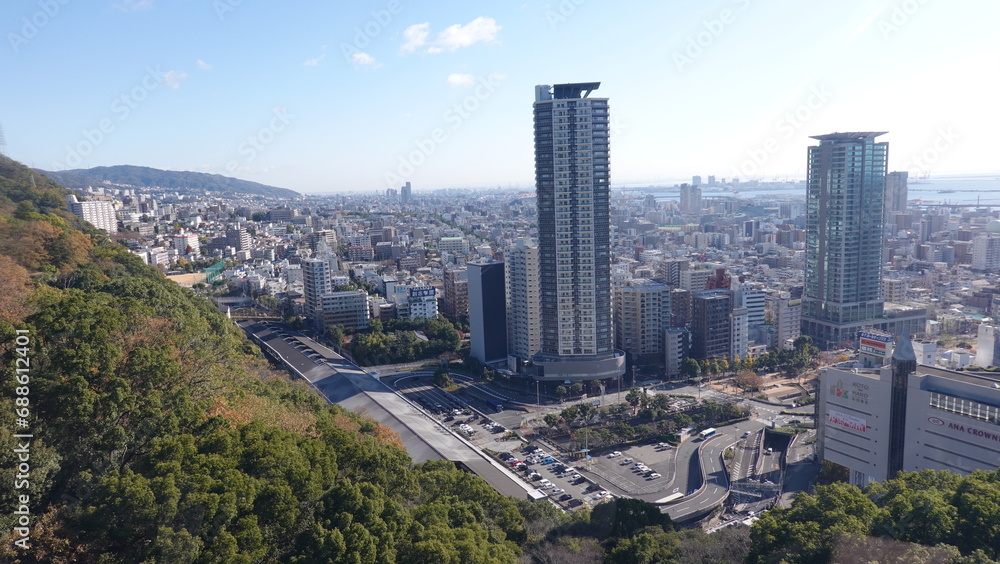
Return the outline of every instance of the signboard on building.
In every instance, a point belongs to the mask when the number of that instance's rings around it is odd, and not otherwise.
[[[856,403],[867,405],[869,400],[869,395],[870,387],[867,383],[855,381],[849,382],[846,388],[842,379],[839,379],[830,386],[830,398],[840,398],[852,401]]]
[[[426,286],[428,287],[415,287],[409,289],[409,298],[422,297],[435,296],[436,292],[436,287]]]
[[[876,332],[863,330],[858,332],[859,340],[859,350],[863,364],[868,367],[873,366],[880,366],[885,364],[892,353],[893,343],[894,339],[892,335]]]
[[[867,432],[867,423],[865,419],[853,416],[834,409],[828,409],[827,416],[827,423],[846,428],[854,431],[863,433]]]
[[[882,356],[886,356],[889,347],[893,340],[892,336],[863,331],[859,332],[860,346],[861,351]]]

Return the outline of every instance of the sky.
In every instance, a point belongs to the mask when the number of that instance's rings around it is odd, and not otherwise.
[[[839,131],[887,131],[890,170],[910,170],[912,175],[991,174],[1000,172],[994,132],[1000,130],[997,95],[1000,90],[1000,3],[995,0],[714,0],[699,2],[676,0],[509,2],[383,0],[351,2],[220,0],[7,0],[0,5],[4,45],[0,45],[0,120],[9,156],[37,169],[58,170],[125,164],[216,173],[309,193],[384,191],[410,180],[415,191],[452,187],[534,189],[532,115],[535,85],[601,81],[593,96],[609,98],[612,118],[611,186],[674,184],[694,175],[763,180],[803,178],[809,136]]]

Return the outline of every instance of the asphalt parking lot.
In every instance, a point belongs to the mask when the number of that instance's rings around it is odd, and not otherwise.
[[[629,447],[621,449],[620,455],[610,456],[606,454],[599,458],[593,458],[587,466],[588,470],[610,482],[618,488],[631,494],[648,494],[670,489],[675,473],[676,449],[664,442],[659,445],[655,444]]]

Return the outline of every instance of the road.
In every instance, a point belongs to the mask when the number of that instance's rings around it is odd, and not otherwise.
[[[621,459],[594,458],[588,461],[569,461],[594,483],[615,495],[632,497],[651,502],[661,502],[667,497],[679,493],[689,495],[663,508],[677,522],[704,515],[725,502],[730,493],[730,478],[723,463],[723,451],[730,446],[736,446],[733,464],[737,510],[759,512],[771,505],[778,490],[778,484],[767,482],[780,480],[780,471],[772,472],[780,454],[767,455],[761,454],[762,429],[776,423],[785,424],[791,419],[805,419],[813,413],[811,405],[798,408],[795,415],[780,414],[786,408],[740,397],[717,390],[692,386],[676,386],[672,389],[653,392],[692,396],[722,402],[736,402],[752,410],[752,419],[733,426],[719,428],[717,435],[706,440],[686,440],[676,449],[659,449],[652,445],[624,448]],[[426,406],[441,404],[446,407],[456,399],[481,411],[508,429],[518,429],[525,421],[542,418],[546,413],[558,413],[574,402],[544,406],[524,405],[523,410],[507,409],[500,413],[493,413],[492,403],[503,402],[509,407],[517,402],[507,391],[477,383],[454,393],[444,392],[429,384],[430,371],[420,370],[383,378],[409,397]],[[794,467],[790,469],[787,492],[806,489],[815,472]],[[620,464],[625,457],[646,463],[650,469],[663,475],[658,479],[645,477],[630,464]],[[811,455],[811,447],[803,446],[802,454],[791,453],[790,464]],[[577,491],[572,491],[578,498],[588,500]],[[746,438],[742,436],[747,430],[753,434]],[[763,477],[756,476],[762,469]],[[596,401],[592,398],[578,401]],[[468,380],[457,376],[458,381]]]
[[[676,521],[683,521],[708,512],[713,508],[723,503],[729,494],[729,478],[723,462],[723,453],[725,449],[737,443],[740,439],[743,432],[759,426],[752,422],[746,422],[731,426],[719,428],[715,436],[705,440],[694,439],[688,442],[699,450],[701,467],[705,480],[704,485],[692,495],[684,498],[679,502],[665,507],[663,511]]]

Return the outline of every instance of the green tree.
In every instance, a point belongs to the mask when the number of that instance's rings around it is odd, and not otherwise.
[[[690,357],[686,357],[681,364],[680,371],[682,375],[688,379],[693,379],[697,377],[699,373],[700,367],[697,361]]]

